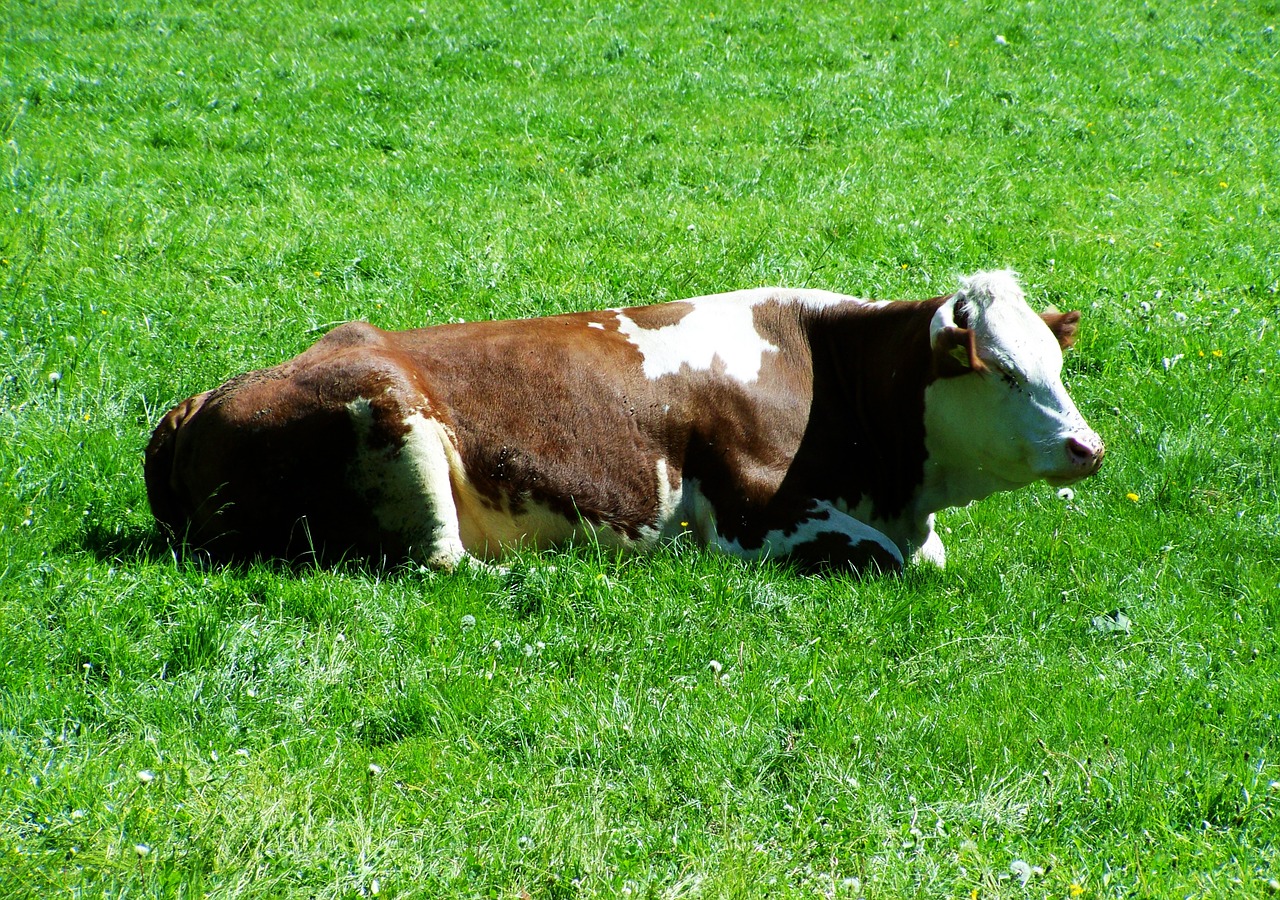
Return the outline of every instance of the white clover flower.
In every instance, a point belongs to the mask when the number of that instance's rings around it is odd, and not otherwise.
[[[144,784],[148,784],[155,780],[155,774],[149,770],[141,770],[136,775],[137,779]]]
[[[382,769],[377,763],[370,762],[368,765],[368,771],[370,775],[376,777],[382,774]]]
[[[1057,495],[1058,499],[1064,502],[1069,503],[1074,500],[1074,491],[1069,487],[1064,487],[1058,490]]]
[[[711,670],[714,676],[718,677],[722,674],[723,666],[718,660],[713,659],[709,662],[708,666]]]
[[[466,614],[461,617],[460,623],[461,629],[468,630],[475,627],[476,623],[476,619],[474,615]]]
[[[134,845],[135,853],[140,857],[145,857],[151,853],[151,849],[148,845],[141,843]]]

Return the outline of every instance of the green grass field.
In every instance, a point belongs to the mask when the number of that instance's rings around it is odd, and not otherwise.
[[[0,21],[0,893],[15,898],[1263,897],[1280,893],[1280,195],[1280,6],[1275,0],[1021,3],[805,4],[664,0],[648,5],[343,3],[10,0]],[[1034,304],[1084,310],[1083,337],[1066,362],[1068,386],[1109,449],[1107,466],[1065,503],[1045,485],[941,514],[950,568],[879,579],[809,577],[679,547],[624,560],[584,547],[546,562],[526,557],[508,574],[210,568],[172,554],[150,523],[140,455],[154,421],[176,400],[302,350],[332,324],[355,318],[393,327],[667,300],[758,284],[822,287],[866,296],[919,298],[950,291],[958,274],[1003,265],[1020,270]],[[1100,629],[1120,611],[1130,630]]]

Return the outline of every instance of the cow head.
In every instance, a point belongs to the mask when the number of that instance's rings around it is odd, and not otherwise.
[[[1079,312],[1036,314],[1028,305],[1012,271],[980,272],[962,281],[960,290],[943,302],[931,321],[930,336],[937,379],[926,389],[926,438],[930,465],[939,478],[945,506],[965,502],[1043,479],[1056,486],[1091,476],[1100,468],[1105,449],[1101,438],[1087,425],[1061,381],[1062,349],[1074,342]]]

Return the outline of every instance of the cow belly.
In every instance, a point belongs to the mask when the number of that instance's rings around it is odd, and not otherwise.
[[[608,526],[599,526],[581,519],[572,520],[551,508],[530,500],[524,500],[515,505],[506,500],[496,503],[481,496],[469,481],[455,487],[461,544],[469,554],[484,560],[499,560],[514,548],[546,550],[583,538],[595,540],[605,547],[630,548],[635,543]]]
[[[451,471],[453,498],[456,505],[461,543],[468,553],[480,559],[499,560],[511,549],[521,547],[542,551],[577,541],[587,541],[606,548],[631,551],[648,549],[670,533],[680,502],[680,488],[671,486],[666,459],[658,459],[654,476],[658,515],[651,521],[612,524],[582,515],[567,515],[560,510],[574,507],[572,495],[557,508],[531,497],[486,494],[469,478],[455,451]]]

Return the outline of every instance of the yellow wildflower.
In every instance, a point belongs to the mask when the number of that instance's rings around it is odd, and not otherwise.
[[[1126,494],[1126,498],[1132,502],[1138,502],[1140,498],[1137,493],[1130,492]]]

